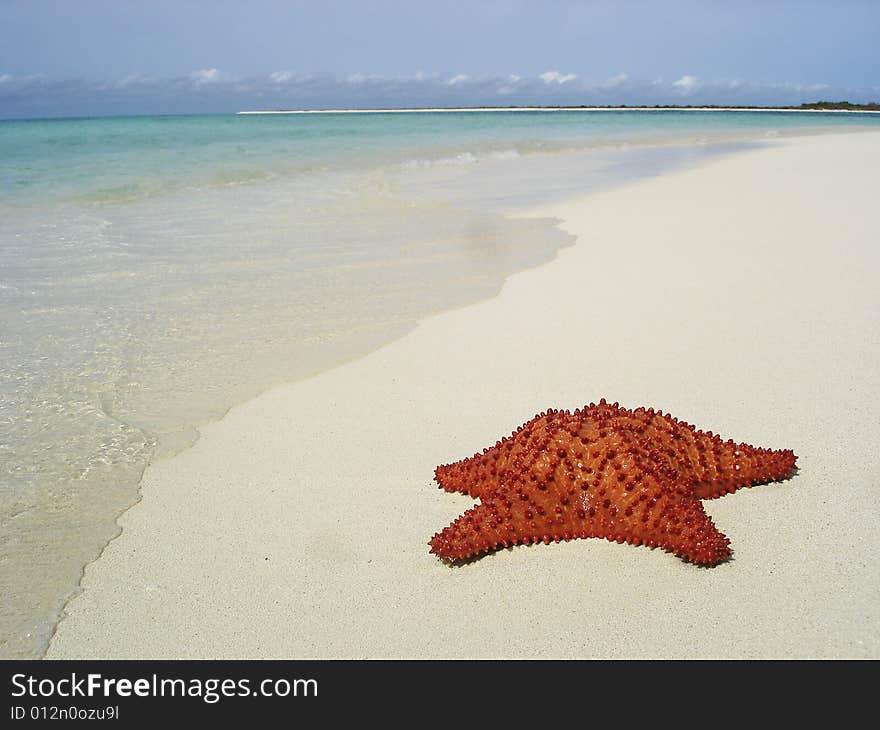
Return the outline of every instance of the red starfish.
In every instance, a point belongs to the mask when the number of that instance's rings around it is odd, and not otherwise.
[[[466,460],[436,468],[435,479],[444,490],[465,493],[482,501],[430,540],[431,551],[447,562],[465,560],[500,547],[590,537],[661,548],[700,565],[712,566],[730,557],[729,540],[718,531],[699,500],[722,496],[739,488],[788,478],[794,473],[796,457],[791,450],[774,451],[728,441],[652,409],[628,410],[604,401],[573,412],[549,409],[518,428],[512,435]]]

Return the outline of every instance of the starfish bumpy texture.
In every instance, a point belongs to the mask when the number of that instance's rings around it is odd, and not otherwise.
[[[731,557],[729,542],[705,512],[701,500],[722,496],[743,487],[785,479],[794,474],[796,457],[791,450],[770,450],[724,440],[653,409],[626,409],[602,402],[572,412],[552,410],[539,414],[490,448],[463,461],[437,467],[434,478],[445,491],[465,493],[482,501],[432,538],[431,551],[447,562],[467,560],[501,547],[591,537],[661,548],[695,564],[713,566]]]

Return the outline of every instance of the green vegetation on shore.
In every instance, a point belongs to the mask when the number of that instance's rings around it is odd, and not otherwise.
[[[831,101],[820,101],[816,102],[802,104],[797,108],[808,109],[848,110],[855,111],[880,111],[880,103],[872,102],[864,104],[853,104],[847,101],[829,102]]]
[[[857,105],[847,101],[823,101],[804,103],[798,106],[775,106],[702,104],[696,105],[667,104],[645,105],[608,105],[604,106],[582,105],[573,108],[606,108],[611,109],[618,108],[622,109],[631,108],[656,109],[742,109],[747,110],[751,109],[774,110],[836,110],[859,111],[880,111],[880,103],[872,102]]]

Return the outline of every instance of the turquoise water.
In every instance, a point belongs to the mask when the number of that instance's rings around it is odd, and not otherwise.
[[[200,426],[273,384],[300,378],[356,357],[408,331],[421,317],[496,294],[508,274],[547,261],[572,240],[550,220],[509,218],[506,209],[616,184],[729,152],[741,144],[798,134],[880,127],[878,115],[663,112],[507,112],[475,113],[164,117],[0,122],[0,596],[0,656],[41,656],[69,597],[76,592],[83,569],[119,531],[114,519],[137,499],[137,485],[148,462],[193,444]]]
[[[808,131],[818,128],[847,128],[880,124],[880,115],[741,112],[733,113],[686,111],[550,111],[546,112],[463,113],[170,116],[0,122],[0,189],[6,202],[128,199],[198,186],[241,183],[318,170],[435,159],[464,154],[479,155],[512,151],[522,153],[674,139],[710,139],[727,136]]]

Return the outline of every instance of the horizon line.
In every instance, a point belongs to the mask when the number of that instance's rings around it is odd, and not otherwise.
[[[673,105],[651,106],[581,106],[531,106],[497,107],[486,106],[480,107],[406,107],[384,108],[344,108],[239,110],[236,115],[305,114],[405,113],[470,112],[520,112],[533,111],[542,112],[565,111],[695,111],[774,112],[837,113],[869,113],[880,114],[880,110],[872,109],[844,109],[787,107],[733,106],[679,106]]]

